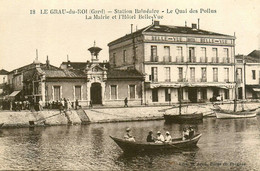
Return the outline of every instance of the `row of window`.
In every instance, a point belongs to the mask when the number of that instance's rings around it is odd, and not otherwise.
[[[165,92],[164,94],[165,102],[170,102],[171,100],[171,89],[169,88],[165,88],[164,92]],[[207,97],[207,88],[202,88],[197,90],[200,94],[201,99],[205,100],[209,99]],[[158,96],[158,89],[156,88],[157,89],[152,89],[152,102],[157,102],[159,101]],[[178,100],[182,100],[184,99],[183,96],[183,89],[182,89],[178,91]],[[230,90],[226,89],[224,91],[224,97],[225,99],[229,99],[229,91]],[[186,93],[189,93],[187,89],[186,88]],[[188,96],[189,98],[189,95]]]
[[[158,57],[157,46],[153,45],[151,47],[151,61],[154,62],[158,62]],[[188,62],[196,62],[195,47],[189,47],[188,60]],[[183,47],[181,46],[177,46],[176,52],[176,57],[178,57],[176,62],[183,62]],[[167,62],[171,62],[170,47],[171,46],[164,46],[164,61]],[[202,47],[200,48],[201,54],[200,56],[201,58],[200,62],[207,62],[207,51],[206,47]],[[220,62],[218,57],[219,57],[217,48],[212,48],[212,62]],[[224,48],[223,51],[223,58],[224,60],[222,62],[230,63],[229,54],[229,50],[228,48]]]
[[[201,70],[201,76],[200,80],[195,80],[195,69],[194,67],[190,67],[190,80],[188,81],[195,82],[207,82],[207,69],[206,67],[202,67]],[[151,67],[151,76],[150,80],[153,82],[158,82],[158,68],[156,67]],[[171,82],[171,68],[169,67],[164,67],[165,73],[165,82]],[[182,67],[178,67],[178,81],[180,82],[185,81],[183,77],[183,69]],[[213,68],[213,82],[218,82],[218,68]],[[224,80],[225,82],[229,82],[229,68],[224,68],[224,76],[225,76]]]
[[[62,91],[62,87],[60,86],[53,86],[53,100],[56,101],[61,99],[62,97],[62,93],[61,95]],[[82,100],[82,86],[74,86],[74,99],[77,100]]]
[[[111,85],[110,88],[110,98],[111,100],[115,100],[118,99],[118,85]],[[131,99],[135,99],[136,97],[136,85],[129,85],[128,90],[129,90],[128,94],[129,92],[129,98]]]
[[[53,97],[54,101],[60,100],[61,98],[62,87],[60,86],[53,86]],[[111,85],[110,88],[110,99],[118,99],[118,85]],[[75,100],[78,99],[78,100],[82,100],[82,86],[74,86],[74,92]],[[134,85],[129,85],[129,98],[131,99],[135,99],[136,97],[136,86]]]

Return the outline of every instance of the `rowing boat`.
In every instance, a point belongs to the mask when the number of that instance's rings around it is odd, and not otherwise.
[[[229,119],[244,118],[249,118],[256,117],[256,109],[249,110],[243,111],[234,111],[236,112],[232,111],[224,110],[220,109],[222,110],[215,110],[216,116],[219,119]]]
[[[172,139],[172,142],[168,143],[162,143],[144,142],[137,142],[139,141],[134,142],[118,138],[110,136],[121,149],[125,152],[138,152],[142,151],[151,152],[157,150],[168,150],[172,149],[179,150],[183,150],[191,148],[196,147],[197,143],[199,140],[202,134],[198,134],[193,137],[193,138],[185,140],[181,140],[183,139],[181,138]]]
[[[0,125],[0,129],[3,127],[4,123],[1,123]]]

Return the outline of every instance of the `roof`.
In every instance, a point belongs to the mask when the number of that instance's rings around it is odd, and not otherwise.
[[[131,69],[126,70],[112,69],[110,70],[108,70],[107,73],[107,78],[110,79],[120,79],[118,78],[123,79],[135,78],[143,79],[143,75],[139,72],[136,70],[133,69],[129,70]]]
[[[260,50],[256,50],[252,51],[252,52],[248,54],[248,56],[260,58]]]
[[[43,69],[43,70],[45,73],[46,78],[79,78],[86,77],[86,73],[85,75],[84,72],[80,70],[63,70],[61,69],[57,70],[47,69]]]
[[[88,65],[90,66],[91,62],[72,62],[68,61],[70,62],[62,62],[61,66],[62,65],[67,65],[67,67],[69,63],[70,65],[73,69],[79,70],[83,70],[87,67],[85,66]],[[109,68],[109,63],[97,63],[102,67],[105,65],[106,68]]]
[[[19,68],[13,70],[8,73],[10,73],[15,72],[17,69],[17,72],[23,72],[23,71],[35,68],[36,63],[35,65],[35,63],[31,63],[31,64],[26,65]],[[43,68],[47,68],[47,65],[46,64],[40,63],[40,67]],[[59,68],[52,65],[49,65],[50,68]]]
[[[7,75],[9,72],[4,69],[1,69],[0,71],[0,75]]]
[[[255,50],[253,51],[247,55],[236,55],[236,59],[244,59],[246,63],[260,63],[260,50]]]
[[[210,31],[208,31],[200,29],[194,29],[191,27],[176,26],[166,25],[152,25],[145,27],[137,31],[132,33],[133,34],[128,34],[113,41],[108,44],[108,46],[109,46],[116,42],[126,40],[130,38],[138,36],[144,33],[162,33],[183,34],[189,34],[198,35],[217,36],[222,36],[232,38],[234,38],[234,36],[218,33]]]

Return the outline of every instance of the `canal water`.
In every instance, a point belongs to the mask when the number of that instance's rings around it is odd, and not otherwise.
[[[165,152],[161,153],[130,155],[124,154],[108,135],[123,137],[126,128],[131,126],[133,135],[139,140],[145,141],[147,134],[149,130],[165,132],[170,131],[173,137],[180,137],[182,133],[182,128],[190,126],[186,124],[166,124],[162,121],[127,122],[117,123],[111,123],[71,126],[42,127],[31,129],[27,128],[13,129],[2,129],[0,133],[0,170],[21,169],[29,170],[27,169],[68,170],[151,170],[227,170],[231,169],[238,170],[260,170],[260,116],[256,118],[219,120],[215,118],[207,118],[203,119],[203,123],[192,124],[197,132],[202,133],[202,137],[198,143],[198,148],[192,151],[178,152]]]

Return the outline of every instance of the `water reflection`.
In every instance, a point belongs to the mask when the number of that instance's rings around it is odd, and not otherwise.
[[[206,168],[210,168],[210,170],[225,170],[229,169],[252,170],[260,168],[260,162],[256,159],[260,158],[260,136],[259,115],[257,118],[221,120],[214,118],[203,119],[203,123],[183,124],[168,124],[163,121],[130,122],[124,123],[110,123],[72,126],[42,127],[31,129],[26,128],[16,129],[4,129],[0,130],[0,170],[20,169],[37,169],[58,170],[62,169],[79,170],[153,170],[178,170],[189,169],[202,170]],[[121,149],[117,146],[109,136],[123,137],[126,128],[131,126],[133,135],[140,141],[145,141],[149,130],[157,131],[160,130],[164,135],[166,131],[170,131],[173,138],[181,137],[183,128],[187,128],[189,126],[193,126],[196,132],[202,133],[202,137],[198,143],[198,149],[185,151],[186,150],[159,152],[146,154],[131,155],[123,153]],[[228,166],[224,165],[223,163],[228,163]]]

